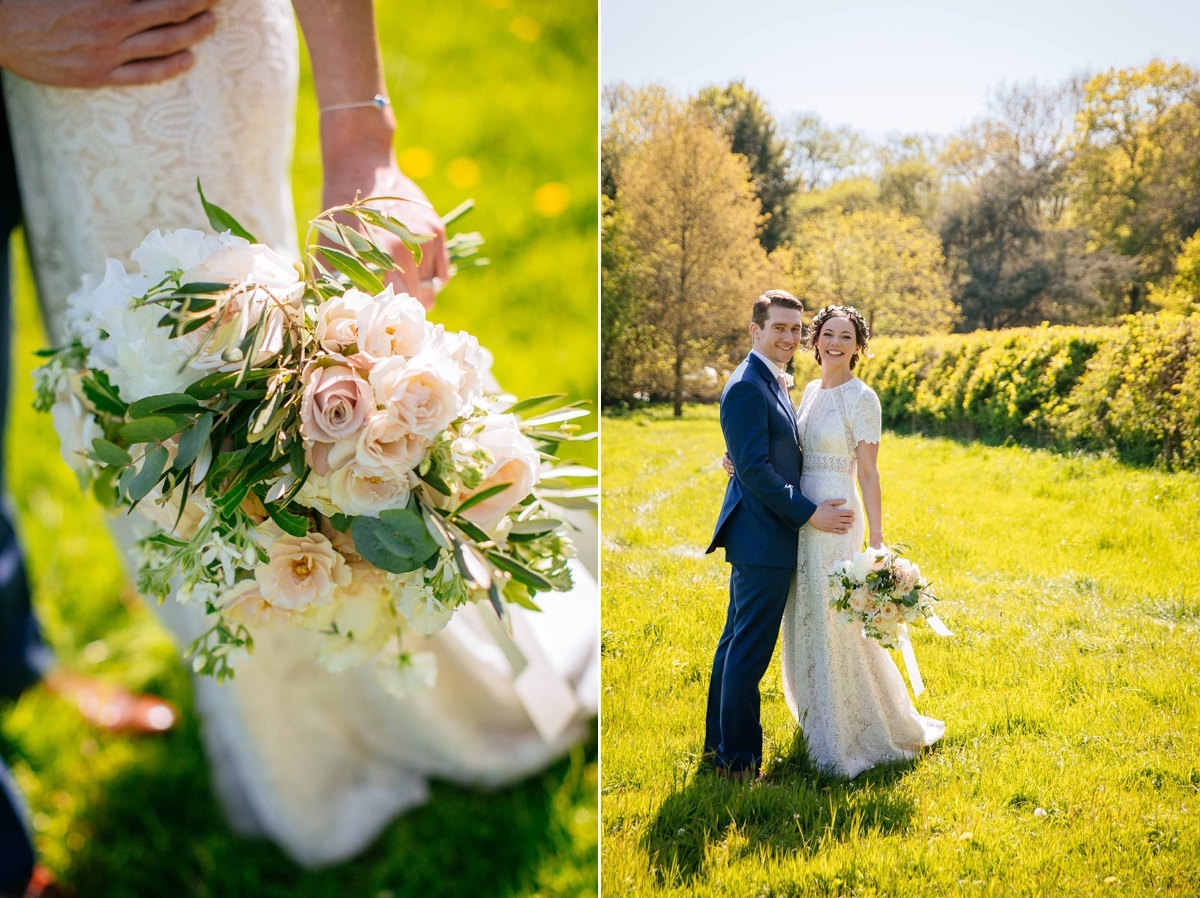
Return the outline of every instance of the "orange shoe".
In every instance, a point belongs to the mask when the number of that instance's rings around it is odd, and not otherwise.
[[[147,694],[136,694],[118,685],[57,668],[45,677],[45,683],[51,691],[76,705],[82,716],[93,726],[115,733],[156,734],[167,732],[175,726],[180,716],[176,707],[166,700]]]

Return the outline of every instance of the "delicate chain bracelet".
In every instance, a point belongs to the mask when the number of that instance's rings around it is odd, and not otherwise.
[[[320,114],[330,111],[355,108],[370,107],[374,107],[381,110],[391,105],[390,99],[380,94],[376,94],[371,100],[348,103],[330,105],[319,109]]]

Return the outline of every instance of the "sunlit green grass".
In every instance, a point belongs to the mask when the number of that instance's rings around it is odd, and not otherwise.
[[[772,896],[1075,895],[1200,895],[1200,688],[1196,642],[1200,634],[1200,577],[1196,565],[1200,476],[1128,469],[1110,461],[886,434],[880,455],[886,537],[905,542],[944,600],[939,613],[956,635],[941,640],[920,626],[913,637],[927,688],[916,706],[948,724],[944,741],[912,762],[878,769],[849,782],[832,779],[809,766],[783,698],[777,659],[763,681],[767,768],[778,785],[733,786],[698,770],[708,673],[727,604],[728,566],[717,556],[703,556],[726,481],[717,463],[724,446],[713,408],[690,408],[681,422],[653,413],[604,422],[602,890],[604,894]]]
[[[82,896],[214,896],[587,895],[596,888],[596,750],[594,741],[540,775],[509,789],[486,793],[435,784],[431,803],[397,820],[360,858],[329,870],[304,874],[268,841],[239,839],[228,830],[210,792],[206,765],[191,704],[191,686],[171,642],[126,586],[100,510],[83,497],[60,456],[49,418],[33,413],[29,372],[43,340],[27,265],[17,240],[18,325],[9,446],[9,487],[18,507],[38,615],[60,660],[69,666],[171,698],[185,709],[182,726],[167,737],[139,740],[104,736],[88,728],[74,710],[39,686],[0,710],[0,747],[31,803],[41,859]],[[478,206],[459,226],[484,232],[492,267],[466,272],[444,292],[433,318],[475,332],[495,354],[497,375],[508,389],[524,395],[562,390],[579,399],[596,395],[596,5],[449,1],[419,8],[381,2],[379,13],[391,93],[401,125],[397,148],[423,147],[432,159],[432,171],[418,179],[440,210],[473,196]],[[320,210],[319,155],[315,138],[315,101],[306,67],[301,94],[294,183],[298,218],[303,221]],[[567,208],[552,217],[537,212],[533,193],[545,182],[562,183],[569,196]],[[449,179],[450,162],[461,157],[478,165],[478,181],[456,187]],[[509,27],[517,16],[528,16],[540,26],[535,40],[518,38]]]

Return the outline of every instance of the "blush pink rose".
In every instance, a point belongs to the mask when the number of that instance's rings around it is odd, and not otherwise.
[[[378,362],[371,370],[369,378],[375,393],[376,403],[409,432],[431,440],[443,431],[459,414],[459,373],[451,360],[430,354],[407,360],[401,357],[391,357]]]
[[[300,408],[301,434],[310,441],[327,443],[356,439],[368,415],[374,411],[374,395],[369,383],[350,367],[339,365],[324,367],[313,364],[308,367],[304,375],[306,385]]]

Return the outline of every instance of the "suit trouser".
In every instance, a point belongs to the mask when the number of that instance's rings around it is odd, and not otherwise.
[[[759,684],[769,665],[777,642],[783,614],[795,573],[794,569],[741,564],[733,564],[730,582],[730,599],[726,622],[715,653],[709,690],[706,723],[705,751],[715,754],[717,766],[734,770],[751,769],[760,765],[762,757]]]
[[[0,502],[0,697],[16,698],[22,690],[37,682],[52,660],[31,609],[29,591],[20,549],[14,530]],[[32,873],[34,854],[25,820],[27,816],[21,797],[7,770],[0,760],[0,891],[22,893]],[[15,187],[10,171],[0,172],[0,203],[4,208],[0,209],[0,490],[4,481],[4,437],[9,388],[12,324],[9,240],[17,217]],[[8,139],[4,110],[0,101],[0,155],[7,155]]]

